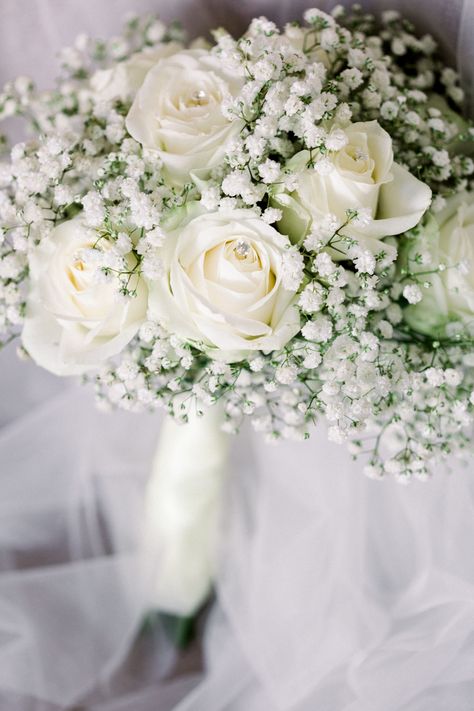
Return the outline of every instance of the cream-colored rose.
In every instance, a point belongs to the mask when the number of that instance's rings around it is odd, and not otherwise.
[[[97,367],[108,358],[119,353],[134,336],[146,316],[147,298],[146,288],[141,279],[137,285],[137,296],[124,302],[117,300],[115,284],[98,284],[95,277],[95,269],[83,262],[80,257],[81,250],[91,248],[97,236],[84,225],[79,217],[61,224],[54,229],[49,237],[43,240],[30,257],[31,290],[27,302],[27,310],[22,336],[23,345],[31,357],[41,366],[58,375],[69,375],[80,374]],[[127,258],[132,269],[135,258],[130,254]]]
[[[474,334],[474,198],[472,193],[462,193],[449,198],[445,207],[442,211],[430,218],[415,238],[406,241],[406,245],[400,256],[400,265],[412,272],[424,272],[420,277],[421,284],[430,283],[429,288],[421,287],[423,298],[419,303],[407,307],[404,312],[405,319],[414,330],[440,338],[447,337],[446,327],[451,321],[459,324],[458,330]],[[435,274],[426,273],[438,268],[440,264],[446,266],[445,270]]]
[[[331,154],[329,172],[321,173],[311,167],[307,167],[310,156],[308,151],[301,152],[289,161],[289,167],[300,172],[297,190],[290,195],[282,193],[276,196],[276,201],[283,211],[282,231],[290,235],[293,241],[299,241],[308,233],[313,222],[319,222],[330,213],[334,215],[343,223],[348,209],[368,209],[372,218],[367,226],[359,227],[351,222],[343,231],[374,253],[384,248],[380,240],[387,236],[400,234],[417,225],[430,203],[431,192],[428,186],[416,178],[406,169],[394,162],[391,136],[375,121],[351,124],[343,129],[348,143],[340,149]],[[334,258],[343,256],[334,250]],[[338,244],[338,248],[344,249],[344,245]]]
[[[173,225],[174,229],[170,231],[161,252],[167,278],[149,284],[149,317],[158,320],[170,331],[199,344],[214,357],[231,361],[240,360],[254,350],[270,351],[282,348],[298,331],[301,325],[295,303],[295,293],[284,288],[282,282],[282,258],[285,248],[285,238],[248,209],[225,212],[203,214],[193,218],[186,224]]]
[[[324,65],[325,69],[329,69],[331,65],[331,59],[328,52],[319,45],[314,43],[314,37],[308,36],[307,28],[299,27],[295,25],[288,24],[285,28],[285,32],[280,38],[280,44],[284,44],[288,43],[299,52],[304,52],[306,56],[314,62],[318,62]]]
[[[147,48],[134,54],[128,59],[118,63],[111,68],[97,71],[91,78],[91,87],[95,95],[105,101],[119,99],[125,101],[133,98],[143,83],[148,72],[160,59],[168,57],[182,50],[182,45],[177,42],[167,42],[152,48]]]
[[[222,113],[222,101],[230,95],[235,96],[241,88],[243,79],[226,74],[218,57],[203,49],[192,49],[183,51],[161,60],[149,71],[133,103],[126,120],[126,125],[130,135],[146,148],[158,151],[170,179],[179,184],[189,181],[191,172],[215,167],[222,161],[230,140],[239,133],[243,125],[240,120],[230,121]]]

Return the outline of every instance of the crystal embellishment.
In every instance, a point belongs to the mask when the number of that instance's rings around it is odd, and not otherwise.
[[[237,258],[241,259],[245,259],[249,255],[251,248],[250,244],[243,240],[239,240],[234,250]]]
[[[201,89],[195,92],[194,92],[191,98],[194,105],[203,105],[207,103],[207,93],[203,90]]]

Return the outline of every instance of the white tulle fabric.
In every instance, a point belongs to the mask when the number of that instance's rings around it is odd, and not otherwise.
[[[159,416],[105,415],[95,411],[90,392],[47,375],[30,364],[19,363],[11,348],[0,356],[0,708],[18,711],[56,711],[76,705],[87,711],[460,711],[472,711],[474,695],[474,488],[473,467],[440,468],[432,482],[403,488],[391,482],[367,481],[342,448],[327,444],[323,427],[316,429],[310,442],[270,447],[246,430],[233,442],[222,520],[216,602],[206,630],[206,673],[200,678],[194,675],[165,682],[175,657],[160,625],[142,643],[140,665],[130,651],[144,613],[153,606],[153,591],[160,574],[160,557],[141,545],[144,494],[161,420]],[[130,2],[102,0],[2,0],[0,15],[1,79],[27,72],[48,85],[55,51],[80,31],[106,35],[115,33]],[[265,0],[160,2],[133,0],[134,11],[159,10],[165,20],[178,15],[197,32],[221,23],[241,29],[250,16],[263,12],[281,22],[296,15],[308,2]],[[467,81],[472,68],[473,2],[372,0],[371,9],[398,6],[426,30],[437,34],[452,59],[459,50]]]

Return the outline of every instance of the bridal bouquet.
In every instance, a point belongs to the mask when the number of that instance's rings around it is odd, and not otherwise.
[[[416,37],[412,26],[395,12],[385,12],[380,19],[338,7],[330,15],[313,8],[281,30],[264,17],[253,20],[245,34],[236,40],[222,28],[213,32],[213,44],[201,39],[186,46],[179,26],[166,27],[154,18],[130,18],[122,36],[100,43],[83,36],[61,54],[62,74],[55,90],[40,92],[23,76],[5,87],[0,97],[0,117],[24,116],[33,127],[34,137],[13,147],[0,164],[0,330],[3,344],[20,335],[20,353],[57,375],[81,375],[94,382],[99,403],[135,411],[163,407],[179,421],[220,402],[225,431],[236,432],[246,416],[267,439],[308,437],[315,420],[326,418],[331,441],[349,441],[353,454],[369,452],[366,474],[378,478],[389,472],[402,482],[428,476],[433,460],[467,447],[474,411],[474,163],[469,154],[474,131],[461,116],[462,92],[456,72],[443,63],[431,36]]]

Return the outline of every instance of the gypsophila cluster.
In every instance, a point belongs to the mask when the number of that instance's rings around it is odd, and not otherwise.
[[[463,93],[457,72],[442,61],[433,37],[418,36],[410,23],[393,10],[376,17],[338,6],[331,14],[309,8],[302,19],[280,28],[265,18],[255,18],[244,35],[236,39],[220,28],[212,46],[200,39],[187,46],[179,26],[167,27],[154,17],[128,19],[122,35],[103,42],[82,36],[60,55],[61,74],[55,89],[40,93],[26,76],[9,83],[0,95],[0,118],[26,118],[31,133],[10,149],[4,139],[0,143],[0,346],[22,337],[22,351],[57,374],[81,374],[95,385],[99,406],[139,411],[161,407],[182,422],[220,402],[226,431],[236,433],[246,417],[267,440],[305,439],[319,420],[327,421],[329,439],[366,458],[365,473],[372,478],[427,479],[436,460],[468,450],[474,415],[474,128],[462,115]]]

